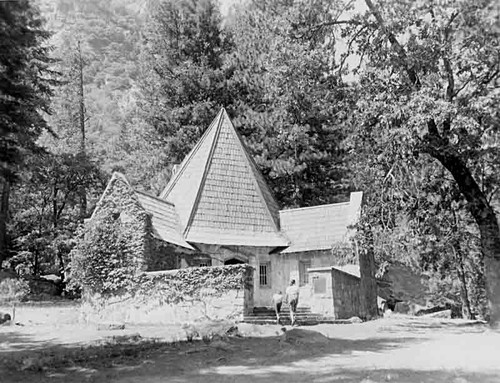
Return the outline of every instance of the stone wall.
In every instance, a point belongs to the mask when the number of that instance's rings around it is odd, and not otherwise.
[[[332,276],[331,267],[325,267],[321,268],[314,268],[309,270],[309,279],[312,286],[312,295],[310,302],[311,311],[315,313],[319,313],[330,317],[334,317],[333,295],[332,282]]]
[[[171,270],[180,268],[181,261],[183,254],[179,251],[179,247],[154,238],[151,238],[145,257],[147,261],[146,269],[148,271]]]
[[[357,277],[339,270],[332,268],[332,289],[333,299],[334,315],[335,319],[347,319],[353,316],[360,316],[361,311],[360,296],[360,279]]]
[[[361,316],[360,287],[360,278],[348,273],[332,267],[323,267],[319,268],[313,268],[309,270],[310,282],[312,288],[311,309],[313,312],[322,314],[337,319],[347,319],[356,316]]]
[[[230,246],[223,246],[200,244],[195,245],[202,253],[210,257],[213,266],[218,266],[229,260],[236,260],[249,264],[253,269],[253,279],[254,281],[252,294],[253,294],[255,306],[272,306],[272,295],[278,289],[283,289],[275,275],[281,269],[280,265],[276,262],[276,254],[268,254],[274,249],[270,247]],[[266,286],[260,286],[259,281],[259,263],[265,263],[271,266],[270,284]],[[187,257],[184,258],[187,262]]]
[[[299,283],[299,270],[301,262],[310,263],[310,268],[319,268],[332,266],[338,264],[339,260],[339,255],[335,250],[329,249],[327,250],[318,250],[303,252],[279,254],[272,254],[271,258],[273,290],[279,289],[284,292],[289,284],[291,279],[295,279]],[[300,287],[299,307],[311,307],[313,296],[313,286],[309,275],[309,284]],[[271,296],[261,303],[270,302]],[[267,303],[268,307],[271,304]]]
[[[192,268],[158,272],[147,272],[139,276],[140,281],[136,289],[119,295],[104,297],[97,294],[83,296],[82,313],[87,323],[113,322],[154,325],[177,324],[188,322],[194,322],[208,319],[213,320],[227,319],[232,320],[240,320],[253,309],[253,269],[247,265],[237,265],[233,266]]]

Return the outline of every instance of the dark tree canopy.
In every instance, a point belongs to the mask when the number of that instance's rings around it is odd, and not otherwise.
[[[9,178],[15,174],[22,159],[27,150],[32,150],[36,148],[36,140],[43,130],[48,128],[43,113],[49,110],[52,80],[51,79],[49,48],[46,44],[50,34],[43,29],[43,21],[37,8],[28,0],[0,2],[0,155],[0,176]]]
[[[168,0],[153,4],[150,9],[150,27],[146,34],[145,46],[142,54],[143,64],[142,94],[144,98],[143,105],[146,121],[153,126],[165,143],[164,149],[172,163],[180,162],[199,138],[214,117],[217,110],[230,102],[227,94],[224,90],[225,74],[222,68],[224,55],[231,49],[230,39],[224,32],[218,4],[212,0],[192,0],[172,1]]]
[[[500,232],[496,216],[490,202],[492,194],[491,177],[484,177],[483,173],[498,174],[498,164],[493,159],[498,157],[499,113],[500,50],[498,16],[499,6],[497,1],[470,2],[464,1],[435,3],[431,2],[404,2],[388,0],[376,2],[365,0],[365,11],[344,13],[339,0],[337,11],[314,23],[305,19],[297,24],[297,30],[311,35],[331,32],[332,28],[347,41],[347,54],[356,53],[363,63],[356,69],[358,89],[356,107],[353,111],[353,138],[365,143],[361,146],[353,146],[353,151],[372,152],[369,161],[385,159],[389,162],[401,161],[402,167],[416,154],[437,162],[451,174],[479,230],[481,241],[481,251],[485,258],[485,269],[492,324],[500,325]]]
[[[7,223],[9,216],[9,207],[10,185],[19,172],[25,156],[39,149],[36,140],[44,130],[48,130],[48,126],[44,118],[44,113],[48,113],[53,81],[51,78],[49,48],[46,44],[50,34],[43,29],[43,22],[37,8],[28,0],[0,2],[0,269],[7,254]]]

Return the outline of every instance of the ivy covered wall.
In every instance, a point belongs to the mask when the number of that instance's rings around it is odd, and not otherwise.
[[[147,264],[147,271],[169,270],[181,268],[181,261],[183,257],[187,256],[178,246],[172,245],[156,238],[151,238],[151,246],[149,247],[146,260]]]
[[[91,227],[100,225],[102,220],[111,217],[117,221],[120,225],[128,227],[130,233],[127,244],[127,254],[131,257],[138,270],[146,270],[148,261],[153,248],[151,233],[151,223],[147,213],[140,203],[134,190],[123,175],[115,172],[112,177],[97,206],[88,225]]]
[[[193,252],[155,238],[152,234],[153,230],[150,216],[141,204],[136,193],[123,175],[115,172],[112,177],[96,208],[90,221],[87,225],[89,230],[93,226],[102,225],[102,221],[107,217],[113,217],[123,227],[127,227],[131,233],[127,246],[127,254],[131,256],[138,271],[151,271],[176,269],[181,267],[181,259],[185,257],[189,259]]]
[[[230,266],[190,268],[166,271],[148,272],[136,275],[129,283],[128,287],[118,294],[103,294],[87,292],[83,296],[82,313],[86,322],[95,322],[110,321],[124,323],[163,325],[198,321],[206,319],[216,320],[221,319],[239,320],[253,310],[253,268],[248,265],[228,265]]]

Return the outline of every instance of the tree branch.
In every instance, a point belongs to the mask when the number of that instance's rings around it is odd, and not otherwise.
[[[446,54],[444,54],[443,58],[443,62],[445,70],[447,75],[448,85],[446,91],[446,97],[447,101],[451,102],[453,99],[455,93],[454,88],[455,86],[453,72],[452,70],[450,61]]]
[[[409,66],[408,60],[406,52],[403,47],[396,38],[394,34],[387,28],[383,19],[379,11],[376,7],[371,0],[365,0],[365,2],[371,12],[377,21],[378,26],[380,27],[389,40],[392,46],[395,50],[404,65],[405,69],[412,84],[419,88],[420,86],[420,82],[417,74],[414,68]]]
[[[448,102],[452,102],[453,98],[455,94],[455,83],[454,76],[452,68],[451,63],[448,56],[448,51],[451,47],[451,43],[449,40],[451,28],[452,23],[459,13],[453,13],[444,30],[444,37],[445,51],[443,54],[443,63],[447,77],[448,83],[446,90],[446,98]],[[448,133],[451,128],[451,117],[448,113],[448,115],[443,123],[443,132]]]
[[[339,69],[339,73],[341,74],[343,68],[345,63],[351,52],[352,46],[352,45],[356,39],[368,26],[364,25],[355,33],[349,41],[347,47],[347,51],[342,57]]]
[[[500,237],[498,236],[499,228],[495,213],[489,204],[487,199],[466,164],[449,143],[446,139],[442,138],[437,132],[437,127],[433,119],[428,122],[428,133],[424,138],[422,143],[421,150],[436,159],[451,173],[457,184],[460,191],[467,201],[468,208],[478,225],[481,233],[482,248],[487,251],[490,255],[500,256],[497,251],[500,247]]]

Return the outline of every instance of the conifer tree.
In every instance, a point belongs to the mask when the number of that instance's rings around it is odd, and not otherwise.
[[[28,154],[38,150],[36,140],[44,130],[48,130],[48,126],[44,118],[44,113],[49,112],[49,101],[51,94],[52,76],[49,66],[51,61],[49,57],[49,47],[45,44],[50,35],[43,27],[43,22],[38,9],[28,0],[0,2],[0,163],[0,267],[6,256],[6,225],[9,214],[9,204],[10,186],[22,166],[23,160]]]
[[[231,48],[230,40],[223,30],[218,4],[213,0],[184,0],[178,1],[166,0],[156,4],[152,4],[149,9],[150,27],[146,34],[144,49],[142,53],[143,63],[143,79],[141,88],[143,97],[142,107],[147,121],[157,132],[165,142],[164,149],[168,154],[170,163],[180,162],[200,137],[209,124],[220,107],[229,104],[230,100],[224,89],[226,74],[222,68],[224,56]]]
[[[235,127],[245,136],[247,144],[281,204],[285,207],[296,207],[344,201],[350,187],[345,181],[346,172],[343,149],[345,111],[349,106],[349,89],[340,82],[335,70],[337,65],[330,52],[324,48],[330,43],[326,39],[314,41],[295,34],[293,23],[303,11],[302,5],[276,1],[254,1],[234,14],[230,24],[235,46],[234,52],[229,56],[226,65],[232,74],[228,82],[233,104]],[[306,12],[312,17],[324,13],[324,9],[312,7]]]

